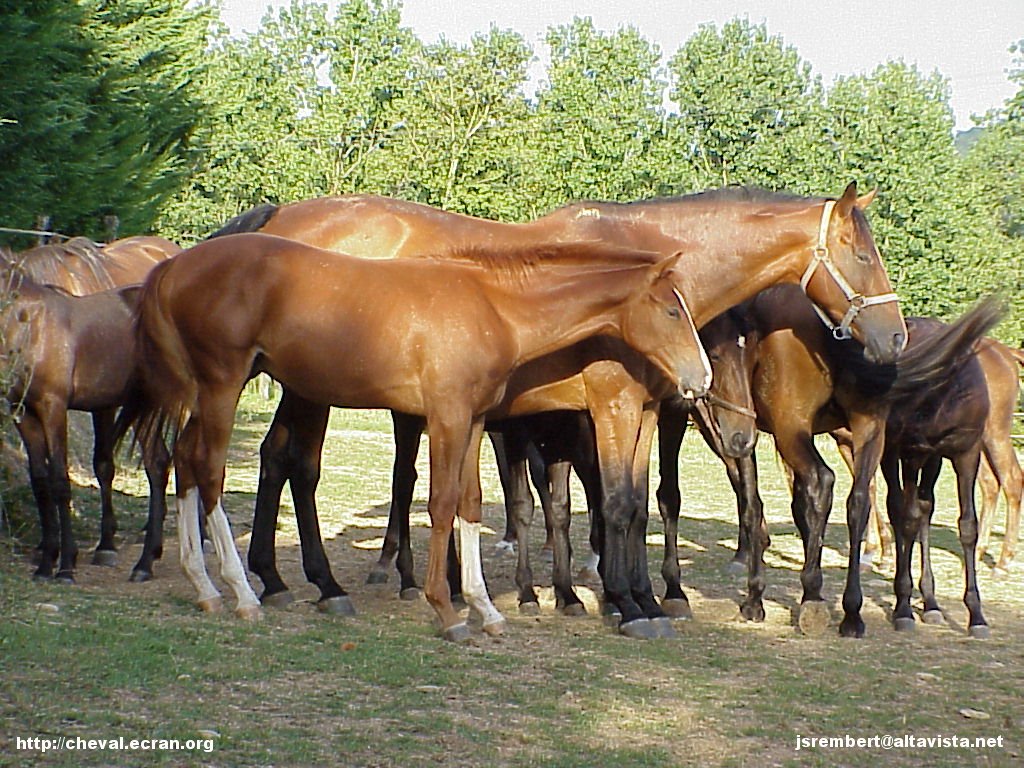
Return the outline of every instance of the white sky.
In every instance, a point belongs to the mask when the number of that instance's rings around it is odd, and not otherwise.
[[[403,0],[402,24],[412,28],[420,39],[430,43],[441,37],[454,42],[467,42],[474,32],[485,31],[493,24],[520,32],[538,55],[546,55],[543,38],[548,26],[567,24],[575,16],[590,16],[598,29],[611,31],[627,25],[636,27],[645,38],[657,44],[666,60],[705,22],[713,22],[719,27],[739,14],[753,23],[766,23],[770,33],[782,36],[828,85],[840,75],[868,73],[881,63],[899,58],[928,73],[936,69],[950,80],[957,129],[964,130],[972,126],[971,116],[1000,105],[1016,91],[1006,74],[1012,62],[1009,45],[1024,38],[1024,0],[747,0],[741,3],[731,0],[531,0]],[[286,0],[221,0],[222,17],[235,33],[255,30],[268,7],[283,4]]]

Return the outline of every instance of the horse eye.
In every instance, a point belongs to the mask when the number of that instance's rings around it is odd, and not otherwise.
[[[675,320],[681,319],[681,313],[679,309],[674,307],[667,308],[667,313],[669,317]]]

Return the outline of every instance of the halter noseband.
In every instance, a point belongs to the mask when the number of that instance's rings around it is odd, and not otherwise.
[[[819,265],[823,266],[843,293],[850,306],[837,327],[824,310],[812,302],[815,310],[837,340],[846,340],[852,338],[851,326],[862,309],[879,304],[898,301],[897,293],[890,293],[873,296],[864,296],[852,288],[832,259],[827,244],[827,238],[833,210],[836,203],[831,199],[824,203],[819,229],[817,245],[814,249],[814,255],[801,279],[800,284],[805,293],[809,282]]]

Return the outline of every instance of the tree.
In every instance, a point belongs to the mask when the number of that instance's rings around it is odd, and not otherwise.
[[[798,193],[821,193],[837,189],[840,181],[833,177],[835,146],[828,136],[820,80],[812,75],[811,67],[779,37],[770,35],[764,25],[752,25],[749,21],[737,19],[726,23],[720,31],[712,24],[702,26],[668,62],[674,80],[671,95],[680,110],[670,127],[680,164],[691,164],[697,188],[724,186],[731,184],[754,184],[773,189],[785,188]]]
[[[78,3],[49,2],[1,4],[0,13],[7,38],[0,54],[0,74],[5,82],[0,97],[0,178],[6,189],[19,191],[9,197],[8,217],[13,226],[31,227],[37,214],[51,214],[56,227],[73,234],[101,235],[104,214],[117,214],[126,232],[148,232],[161,205],[176,189],[186,169],[182,161],[200,105],[194,96],[194,79],[200,68],[212,11],[206,5],[193,7],[184,0],[165,0],[161,2],[83,0]]]

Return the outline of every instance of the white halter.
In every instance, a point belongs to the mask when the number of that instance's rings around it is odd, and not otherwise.
[[[801,287],[806,293],[808,283],[819,265],[824,266],[851,305],[837,327],[825,312],[815,303],[813,307],[837,340],[844,340],[852,338],[850,327],[862,309],[879,304],[898,301],[897,293],[891,293],[868,297],[864,296],[853,289],[831,258],[827,243],[827,238],[835,201],[829,200],[824,203],[819,229],[817,245],[814,250],[814,255],[800,281]]]

